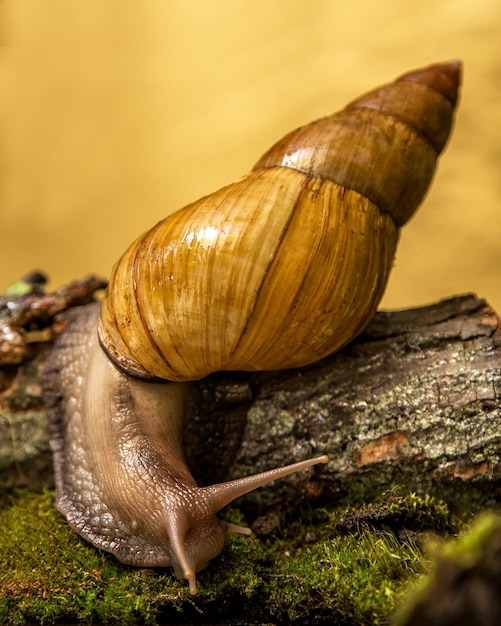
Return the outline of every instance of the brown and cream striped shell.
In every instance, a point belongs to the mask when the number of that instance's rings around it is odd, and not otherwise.
[[[158,378],[178,381],[199,379],[218,370],[267,370],[297,367],[314,362],[342,347],[360,333],[372,318],[385,289],[394,258],[400,227],[412,216],[429,186],[438,156],[447,141],[454,114],[461,64],[449,61],[414,71],[353,101],[341,111],[297,129],[275,144],[246,176],[170,215],[136,240],[115,265],[101,312],[100,341],[112,360],[128,373],[143,378]]]

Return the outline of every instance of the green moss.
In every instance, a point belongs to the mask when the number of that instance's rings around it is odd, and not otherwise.
[[[112,556],[95,549],[77,536],[55,509],[53,493],[48,491],[41,493],[20,493],[4,505],[0,518],[0,622],[10,624],[20,624],[30,620],[40,623],[52,623],[57,620],[125,624],[154,624],[160,622],[190,623],[240,618],[244,621],[249,614],[264,621],[310,623],[312,615],[326,620],[352,624],[383,624],[406,585],[427,569],[427,564],[413,540],[400,541],[387,529],[358,529],[356,533],[339,533],[335,526],[346,511],[333,512],[304,509],[283,532],[283,537],[260,540],[231,534],[225,551],[199,577],[199,595],[190,597],[185,582],[175,580],[170,570],[139,569],[123,566]],[[229,512],[232,521],[242,523],[239,511]]]
[[[485,548],[491,541],[494,536],[498,536],[501,532],[501,520],[498,514],[492,511],[485,513],[477,518],[473,524],[462,535],[457,541],[451,540],[447,541],[439,550],[438,559],[449,559],[456,560],[466,567],[474,566],[485,554]]]
[[[428,576],[420,580],[410,592],[399,612],[396,622],[399,626],[428,623],[453,624],[499,624],[501,612],[499,604],[501,565],[501,520],[499,513],[487,512],[478,517],[470,527],[465,527],[460,537],[439,543],[433,542],[428,547],[428,551],[433,561],[433,566]]]
[[[415,546],[409,543],[401,545],[390,532],[369,533],[359,535],[341,536],[281,555],[276,568],[280,573],[263,574],[269,578],[267,593],[277,607],[286,605],[285,615],[280,616],[288,622],[302,617],[307,623],[313,603],[319,599],[340,618],[354,624],[377,624],[385,621],[387,615],[394,607],[395,599],[399,597],[405,583],[417,573],[424,571],[425,564]]]

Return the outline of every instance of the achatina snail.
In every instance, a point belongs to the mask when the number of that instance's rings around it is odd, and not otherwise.
[[[192,382],[219,370],[266,370],[291,368],[313,363],[347,344],[368,325],[382,296],[393,261],[400,226],[410,218],[426,192],[451,127],[461,72],[459,62],[447,62],[416,70],[357,99],[341,111],[293,131],[267,151],[248,175],[170,215],[134,242],[114,267],[104,302],[82,309],[58,341],[44,369],[45,397],[51,419],[58,507],[79,534],[125,563],[140,566],[173,566],[177,577],[188,579],[191,593],[196,593],[195,574],[223,550],[226,531],[250,532],[217,519],[217,512],[233,499],[275,479],[328,460],[325,455],[254,476],[206,487],[198,487],[184,460],[182,435],[185,404]]]

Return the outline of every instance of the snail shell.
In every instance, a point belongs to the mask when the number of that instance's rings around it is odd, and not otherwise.
[[[293,131],[269,150],[248,175],[174,213],[137,239],[114,267],[99,329],[102,345],[114,361],[132,375],[180,381],[199,379],[219,370],[267,370],[296,367],[319,360],[352,340],[370,321],[383,294],[394,257],[399,227],[410,218],[425,194],[451,126],[457,91],[459,73],[457,64],[448,63],[413,72],[352,102],[343,110]]]
[[[185,461],[182,442],[186,403],[192,389],[192,382],[218,370],[263,370],[296,367],[318,360],[350,341],[368,324],[383,293],[393,261],[400,226],[410,218],[425,193],[451,127],[460,76],[460,63],[448,62],[415,71],[352,102],[345,109],[292,132],[272,147],[247,175],[169,216],[134,242],[114,267],[105,300],[76,314],[48,360],[44,372],[45,399],[51,421],[58,506],[73,527],[85,538],[131,565],[172,565],[177,576],[188,580],[192,594],[196,592],[195,574],[222,550],[226,531],[249,532],[218,520],[216,513],[233,499],[279,477],[328,460],[323,456],[239,480],[198,488]]]

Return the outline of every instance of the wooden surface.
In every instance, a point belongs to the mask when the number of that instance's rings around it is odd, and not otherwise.
[[[322,453],[328,453],[331,462],[308,473],[298,474],[249,496],[245,504],[257,513],[281,501],[295,502],[305,498],[334,502],[347,493],[371,493],[398,484],[422,493],[433,493],[460,505],[465,497],[472,504],[489,505],[499,501],[501,469],[501,357],[499,319],[488,303],[470,294],[434,304],[429,307],[390,313],[379,313],[364,334],[340,352],[310,367],[284,372],[217,374],[199,384],[199,394],[205,401],[194,412],[196,426],[187,435],[189,459],[199,458],[193,465],[195,474],[207,481],[220,479],[227,469],[219,466],[216,459],[232,462],[231,476],[244,475]],[[53,484],[46,418],[40,397],[39,368],[48,349],[47,341],[29,343],[29,350],[22,364],[7,364],[0,368],[0,463],[2,483],[7,486]],[[35,307],[41,318],[27,317],[23,306],[4,306],[0,315],[4,336],[22,320],[25,324],[16,328],[25,338],[45,327],[45,333],[61,330],[61,321],[55,322],[43,306]],[[225,416],[228,441],[243,436],[224,456],[205,443],[221,436],[214,415]],[[74,304],[89,298],[89,292],[65,287],[65,292],[85,299],[69,300]],[[53,306],[54,298],[42,297],[40,301]]]
[[[369,493],[395,485],[440,496],[452,503],[468,502],[486,505],[499,501],[501,469],[501,359],[498,317],[486,303],[473,296],[463,296],[423,308],[392,313],[379,313],[362,337],[337,354],[313,366],[294,371],[244,376],[253,391],[253,399],[247,411],[247,424],[243,441],[231,476],[242,475],[326,452],[332,460],[325,466],[317,466],[310,482],[299,473],[271,489],[249,495],[248,501],[261,508],[281,500],[293,500],[300,493],[306,497],[322,497],[334,502],[347,493]],[[208,465],[200,474],[206,477],[210,470]]]

